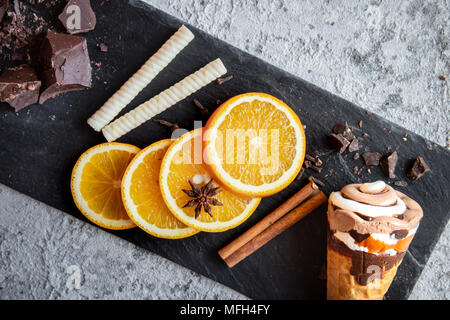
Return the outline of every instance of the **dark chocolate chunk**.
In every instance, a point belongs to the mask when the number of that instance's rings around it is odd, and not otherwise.
[[[59,19],[66,29],[68,33],[73,34],[83,33],[90,31],[94,29],[96,25],[96,16],[92,8],[89,0],[69,0],[62,13],[58,17]]]
[[[55,33],[49,29],[40,49],[40,60],[42,68],[41,77],[44,89],[40,96],[39,103],[44,103],[47,99],[52,98],[61,93],[89,88],[91,85],[91,67],[87,47],[86,39],[76,36]]]
[[[355,240],[355,241],[359,243],[363,241],[369,237],[371,235],[369,234],[363,234],[359,233],[355,230],[350,230],[352,231],[349,231],[350,236],[352,236]]]
[[[18,67],[7,69],[0,77],[0,101],[8,103],[17,112],[25,107],[38,102],[40,89],[41,85],[41,81],[39,81],[33,68],[27,65],[22,65]]]
[[[388,156],[382,159],[380,163],[382,169],[386,177],[393,179],[395,178],[395,170],[398,160],[398,156],[397,152],[393,152]]]
[[[404,239],[408,234],[409,233],[408,230],[404,229],[400,230],[396,230],[391,233],[391,235],[395,236],[396,239],[401,240],[399,239]]]
[[[366,152],[362,154],[362,157],[366,165],[376,166],[379,165],[380,160],[381,158],[381,154],[377,152]]]
[[[345,138],[350,141],[354,139],[354,136],[351,129],[349,127],[347,122],[341,122],[343,123],[338,123],[334,126],[332,132],[338,135],[340,134]]]
[[[359,140],[356,138],[354,138],[351,142],[348,147],[348,151],[351,152],[352,152],[356,151],[360,149]]]
[[[409,184],[405,181],[395,181],[394,184],[396,186],[403,187],[407,187],[408,185]]]
[[[340,134],[335,134],[333,133],[328,136],[329,138],[329,140],[332,146],[337,152],[342,153],[344,152],[347,147],[350,143],[345,137]]]
[[[426,172],[430,171],[430,170],[429,166],[425,163],[424,159],[420,156],[418,156],[415,161],[412,167],[408,173],[407,175],[410,179],[415,180],[416,180],[423,176]]]

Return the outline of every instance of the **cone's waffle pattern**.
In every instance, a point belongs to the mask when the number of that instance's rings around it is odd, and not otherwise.
[[[359,284],[355,276],[350,273],[350,270],[352,266],[352,258],[342,254],[334,250],[328,246],[327,253],[327,300],[382,300],[384,295],[389,288],[392,281],[401,262],[401,260],[393,267],[388,270],[378,270],[374,268],[373,280],[366,285]]]

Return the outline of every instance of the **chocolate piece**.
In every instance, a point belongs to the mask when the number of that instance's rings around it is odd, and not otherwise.
[[[328,136],[329,138],[329,140],[332,146],[337,152],[342,153],[344,152],[347,147],[350,143],[347,139],[340,134],[335,134],[333,133]]]
[[[365,234],[358,233],[356,230],[350,230],[349,233],[355,241],[359,243],[370,237],[370,235],[369,233]]]
[[[359,140],[355,138],[351,141],[351,142],[349,146],[348,145],[348,150],[349,152],[353,152],[358,150],[360,149]]]
[[[408,235],[409,231],[405,229],[401,229],[403,230],[396,230],[391,233],[391,235],[395,236],[395,238],[399,240],[402,239],[403,239]]]
[[[430,171],[430,170],[429,166],[425,163],[424,159],[420,156],[418,156],[415,161],[412,167],[408,173],[407,175],[410,179],[415,180],[416,180],[423,176],[426,172]]]
[[[363,159],[366,165],[376,166],[379,165],[380,160],[381,158],[381,154],[377,152],[366,152],[362,154]]]
[[[334,126],[332,132],[338,135],[340,134],[345,138],[350,141],[354,139],[354,136],[351,129],[349,127],[347,122],[342,122],[344,123],[338,123]]]
[[[360,154],[359,153],[355,153],[353,157],[354,160],[356,160],[360,158]]]
[[[395,168],[397,164],[398,160],[398,156],[397,152],[393,152],[388,156],[383,159],[380,163],[382,169],[386,177],[393,179],[395,178]]]
[[[94,29],[96,25],[96,16],[92,8],[89,0],[69,0],[62,13],[58,17],[59,19],[66,29],[68,33],[73,34],[83,33],[90,31]]]
[[[394,184],[396,186],[403,187],[407,187],[408,185],[409,184],[405,181],[395,181]]]
[[[44,89],[40,96],[39,103],[44,103],[47,99],[52,98],[62,93],[89,88],[91,85],[91,70],[90,61],[88,53],[86,39],[80,37],[63,34],[57,34],[49,29],[40,49],[40,59],[42,67],[41,77]]]
[[[22,65],[18,67],[7,69],[0,77],[0,101],[8,103],[17,112],[25,107],[38,102],[40,89],[41,85],[41,81],[39,81],[33,68],[27,65]]]

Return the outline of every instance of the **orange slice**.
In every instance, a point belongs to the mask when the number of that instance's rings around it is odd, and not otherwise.
[[[225,189],[213,197],[224,205],[211,205],[211,212],[212,218],[202,207],[197,218],[195,216],[195,207],[184,207],[188,202],[194,199],[186,194],[183,190],[191,190],[192,186],[189,184],[189,180],[200,188],[204,186],[210,181],[210,177],[202,161],[202,129],[200,128],[185,134],[178,139],[170,146],[163,159],[160,174],[160,184],[161,192],[167,206],[177,219],[181,221],[185,224],[202,231],[211,232],[217,232],[224,231],[237,226],[246,220],[254,211],[260,202],[260,198],[254,198],[239,196]],[[213,182],[211,187],[221,187],[221,185]]]
[[[205,127],[204,142],[206,163],[215,178],[228,189],[243,195],[261,197],[272,195],[287,187],[295,178],[301,169],[305,154],[305,136],[303,127],[298,117],[290,107],[280,100],[270,95],[262,93],[246,93],[234,97],[225,102],[212,114]]]
[[[129,229],[136,226],[128,216],[122,202],[121,191],[121,183],[123,175],[128,165],[133,158],[140,150],[140,149],[132,145],[121,143],[104,143],[93,147],[83,153],[76,163],[72,173],[71,182],[71,189],[73,198],[75,203],[84,216],[94,223],[102,227],[109,229]]]
[[[177,220],[167,207],[162,197],[159,184],[159,176],[161,164],[163,157],[173,140],[169,139],[165,139],[152,144],[138,153],[129,165],[122,179],[122,197],[124,205],[129,217],[142,229],[153,236],[170,239],[175,239],[188,237],[199,232],[199,231],[188,226]]]

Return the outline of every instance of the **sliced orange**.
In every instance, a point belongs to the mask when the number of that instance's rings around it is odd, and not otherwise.
[[[154,236],[162,238],[173,239],[184,238],[198,233],[199,231],[188,226],[177,220],[167,207],[162,197],[159,184],[159,176],[161,164],[163,157],[173,140],[169,139],[165,139],[152,144],[138,153],[129,165],[122,179],[122,197],[125,208],[129,216],[141,229]]]
[[[193,188],[189,181],[195,186],[201,188],[205,186],[211,179],[202,161],[202,128],[184,134],[170,146],[163,159],[160,174],[160,187],[163,198],[167,206],[177,219],[181,221],[185,224],[202,231],[211,232],[217,232],[224,231],[237,226],[246,220],[254,211],[260,202],[260,198],[253,198],[237,195],[227,190],[222,188],[221,192],[212,197],[224,205],[215,205],[211,204],[211,217],[202,206],[197,219],[195,212],[196,206],[186,206],[187,203],[195,199],[189,196],[184,190],[190,190]],[[215,182],[211,182],[211,187],[217,188],[222,186]]]
[[[102,227],[109,229],[129,229],[136,226],[133,221],[129,218],[122,202],[121,191],[121,183],[123,175],[129,163],[140,150],[140,149],[132,145],[112,142],[114,143],[104,143],[93,147],[83,153],[76,163],[72,173],[71,182],[71,189],[73,198],[79,210],[92,222]]]
[[[262,93],[246,93],[234,97],[225,102],[212,114],[205,127],[204,140],[205,160],[213,176],[222,184],[229,189],[237,193],[248,196],[263,197],[277,193],[289,185],[295,178],[301,169],[305,154],[305,136],[302,124],[293,110],[282,101],[270,95]]]

